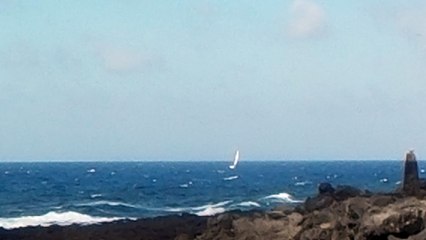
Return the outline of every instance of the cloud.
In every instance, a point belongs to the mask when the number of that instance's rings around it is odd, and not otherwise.
[[[290,10],[291,18],[288,26],[287,31],[290,37],[295,38],[303,39],[304,38],[311,38],[320,36],[325,33],[326,29],[326,14],[322,7],[314,1],[310,0],[295,0],[292,5]]]

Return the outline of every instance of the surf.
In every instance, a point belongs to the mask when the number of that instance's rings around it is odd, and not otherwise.
[[[71,211],[66,212],[49,212],[43,215],[37,216],[26,216],[11,218],[0,218],[0,227],[6,229],[11,229],[24,227],[37,226],[47,227],[53,225],[65,226],[74,224],[85,225],[116,221],[118,220],[122,220],[125,218],[111,217],[96,217]]]
[[[282,193],[274,194],[264,197],[263,199],[268,200],[270,200],[274,202],[293,203],[300,203],[304,201],[300,200],[297,200],[293,198],[293,196],[285,192]]]

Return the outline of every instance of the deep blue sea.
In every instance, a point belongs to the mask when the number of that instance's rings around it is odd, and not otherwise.
[[[172,214],[191,213],[201,215],[208,215],[235,209],[267,209],[282,204],[294,204],[316,193],[317,185],[326,181],[336,185],[348,184],[373,191],[387,191],[395,189],[400,183],[402,172],[402,161],[254,161],[243,161],[234,170],[228,169],[228,162],[94,162],[52,163],[0,163],[0,227],[9,228],[34,225],[40,225],[82,223],[93,223],[124,218],[138,218]],[[425,165],[420,161],[421,174],[424,174]]]

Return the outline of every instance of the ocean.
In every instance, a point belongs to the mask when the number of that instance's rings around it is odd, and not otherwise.
[[[402,175],[403,161],[243,161],[234,169],[229,169],[227,162],[63,162],[0,163],[0,226],[7,229],[37,225],[48,226],[53,224],[66,225],[74,223],[87,224],[124,219],[133,219],[174,214],[190,213],[205,216],[232,210],[270,209],[279,205],[294,205],[315,194],[319,183],[328,181],[334,185],[349,185],[377,192],[394,190],[400,183]],[[425,164],[419,160],[421,174],[424,175]]]

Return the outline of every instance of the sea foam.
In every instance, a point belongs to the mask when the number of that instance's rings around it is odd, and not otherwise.
[[[181,212],[191,213],[200,216],[210,216],[225,212],[226,210],[225,206],[231,203],[233,201],[223,201],[218,203],[212,204],[208,204],[200,206],[194,207],[186,207],[168,208],[162,209],[168,212],[172,212],[176,213]]]
[[[63,226],[75,224],[79,224],[84,225],[100,223],[105,222],[110,222],[123,219],[124,218],[111,217],[113,218],[103,217],[96,217],[75,212],[70,211],[61,213],[57,212],[48,212],[47,214],[39,216],[27,216],[12,218],[0,218],[0,227],[7,229],[11,229],[24,227],[35,226],[40,226],[45,227],[53,225],[58,225]]]
[[[222,213],[226,211],[226,209],[222,207],[210,207],[210,206],[205,209],[201,211],[194,213],[198,216],[211,216]]]
[[[75,206],[103,206],[101,205],[115,206],[113,207],[119,206],[131,208],[139,208],[139,206],[131,204],[120,202],[112,201],[100,200],[102,201],[97,201],[82,203],[75,204]]]
[[[242,202],[238,204],[238,206],[247,207],[260,207],[262,206],[258,203],[253,201],[245,201],[247,202]]]
[[[273,194],[265,197],[262,199],[269,199],[278,202],[296,203],[299,203],[304,201],[294,199],[290,194],[283,192],[284,193]]]

